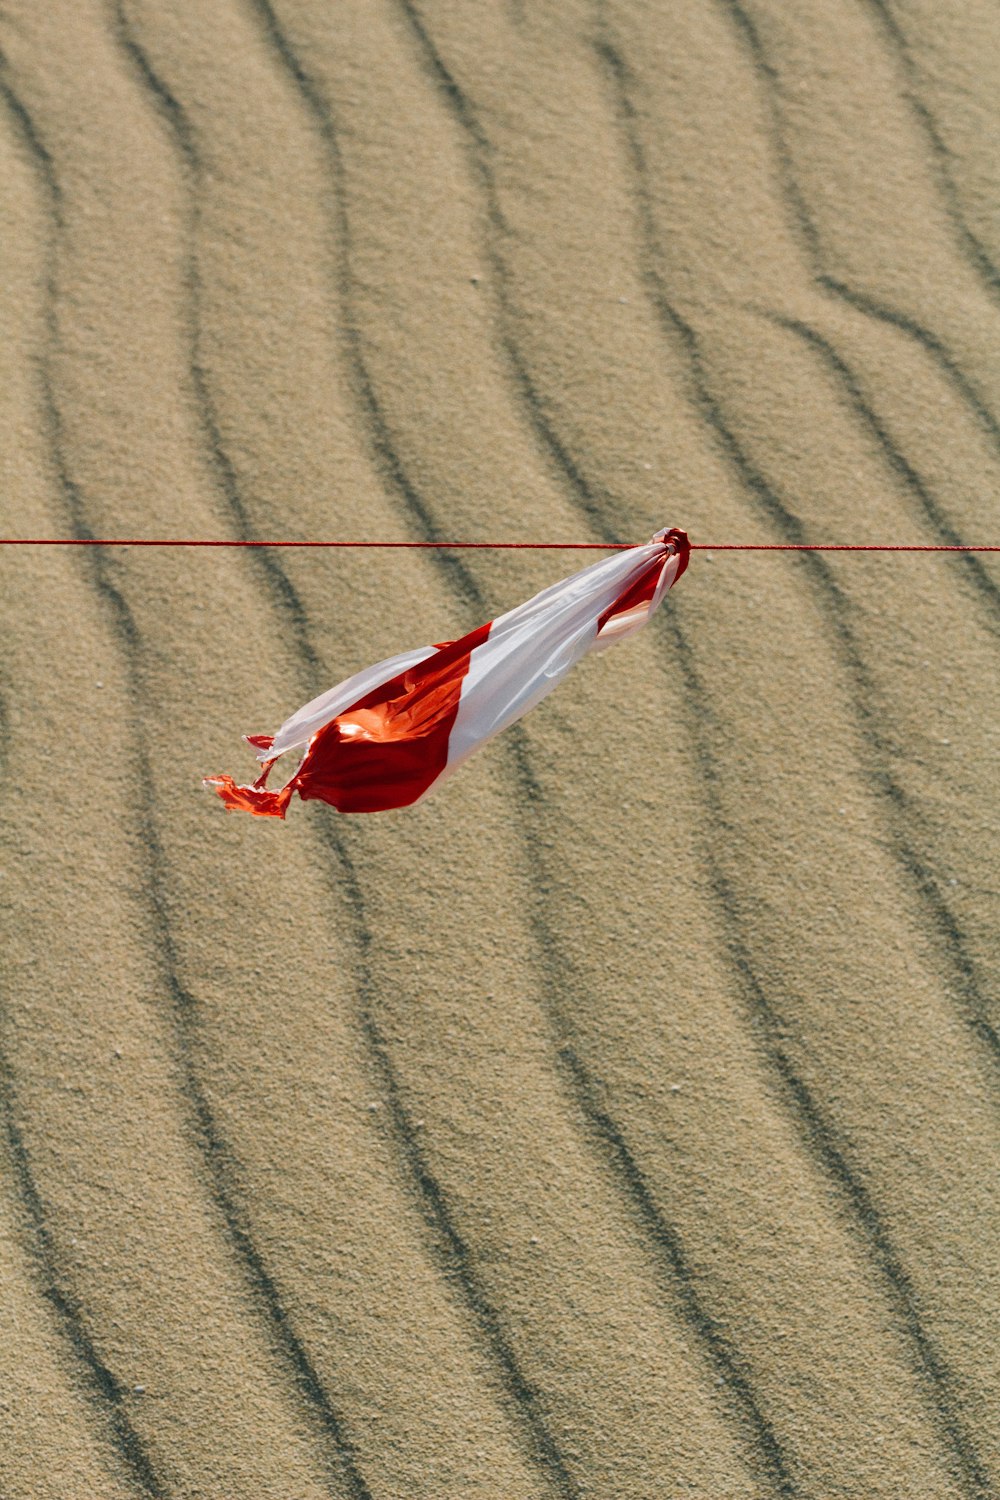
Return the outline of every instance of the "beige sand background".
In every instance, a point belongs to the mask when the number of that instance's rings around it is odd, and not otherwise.
[[[198,777],[252,768],[238,734],[270,729],[309,695],[386,653],[467,630],[580,564],[579,554],[153,552],[0,550],[3,847],[0,1045],[0,1494],[4,1500],[607,1500],[922,1497],[963,1500],[1000,1494],[1000,1221],[997,1176],[999,569],[990,559],[699,555],[652,629],[596,661],[417,810],[363,819],[297,803],[285,825],[226,816]],[[478,0],[4,0],[1,42],[3,529],[9,534],[637,540],[676,523],[698,540],[1000,540],[999,18],[992,0],[567,0],[535,4]]]

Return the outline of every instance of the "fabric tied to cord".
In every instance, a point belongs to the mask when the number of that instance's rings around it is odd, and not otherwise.
[[[674,528],[657,533],[649,543],[620,552],[552,586],[506,614],[455,640],[412,650],[361,671],[300,708],[272,735],[245,735],[263,765],[260,777],[251,785],[239,785],[227,774],[204,779],[215,790],[228,810],[284,818],[294,791],[304,800],[321,799],[344,813],[385,811],[416,803],[488,740],[519,719],[553,690],[582,657],[624,638],[645,625],[689,563],[690,546],[686,532]],[[295,772],[279,791],[267,788],[268,776],[277,759],[291,752],[304,752]]]

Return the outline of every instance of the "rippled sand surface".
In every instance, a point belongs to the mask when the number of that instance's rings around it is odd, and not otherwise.
[[[286,825],[226,815],[198,777],[252,768],[238,734],[270,729],[314,692],[388,653],[466,631],[579,565],[579,554],[156,551],[0,549],[3,876],[0,885],[0,1490],[5,1500],[771,1500],[981,1500],[1000,1493],[1000,1217],[997,1186],[1000,566],[980,558],[700,553],[648,633],[581,667],[560,692],[415,810],[364,819],[296,803]],[[1,16],[3,531],[24,535],[640,540],[676,524],[700,541],[1000,541],[999,21],[992,0],[563,0],[535,5],[464,0],[7,0]]]

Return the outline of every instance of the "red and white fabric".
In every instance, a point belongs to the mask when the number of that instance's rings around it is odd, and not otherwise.
[[[345,813],[385,811],[416,803],[482,745],[517,720],[554,689],[581,657],[631,635],[649,620],[689,562],[689,541],[683,530],[659,532],[648,544],[622,551],[554,585],[508,613],[457,640],[411,650],[363,670],[300,708],[271,736],[246,736],[264,767],[254,785],[238,786],[228,774],[205,779],[229,809],[284,818],[293,791],[305,800],[320,798]],[[292,751],[305,752],[294,774],[278,792],[265,787],[268,774],[276,759]]]

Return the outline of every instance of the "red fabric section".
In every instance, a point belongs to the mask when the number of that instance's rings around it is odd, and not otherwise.
[[[490,622],[376,688],[314,734],[300,769],[290,784],[304,800],[321,799],[343,812],[373,812],[403,807],[417,800],[446,768],[450,734],[457,715],[462,684],[469,667],[471,652],[489,636]]]
[[[204,779],[204,785],[214,787],[223,802],[228,812],[245,811],[257,816],[268,816],[284,818],[291,795],[292,787],[288,786],[277,792],[266,790],[262,785],[246,786],[237,785],[231,776],[221,775],[216,777]]]
[[[472,651],[488,637],[492,621],[458,640],[441,644],[432,656],[378,686],[313,735],[297,774],[278,793],[266,789],[266,779],[275,760],[266,761],[254,785],[238,785],[228,774],[206,779],[204,784],[215,789],[228,810],[284,818],[293,790],[305,800],[321,799],[343,812],[375,812],[406,806],[423,794],[446,767],[449,741]],[[270,749],[273,736],[244,736],[252,746]]]

